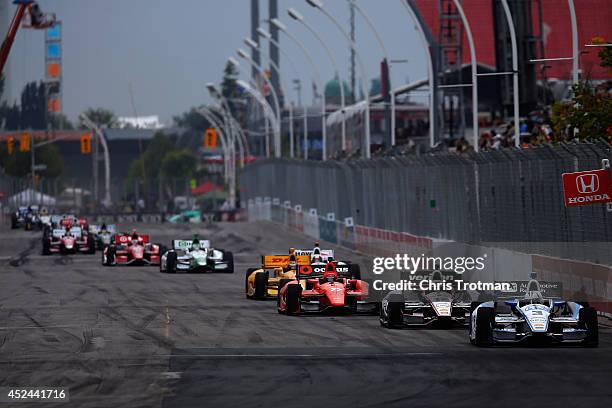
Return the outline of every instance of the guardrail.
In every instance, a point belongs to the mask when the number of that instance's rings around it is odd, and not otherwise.
[[[281,204],[280,200],[267,197],[256,197],[247,201],[247,208],[248,221],[270,221],[281,224],[292,230],[305,234],[316,240],[320,239],[332,243],[376,257],[392,257],[399,253],[415,257],[422,256],[444,256],[451,253],[455,256],[479,254],[486,256],[490,263],[490,268],[479,275],[475,274],[471,278],[487,281],[502,280],[527,280],[530,272],[535,272],[540,280],[563,283],[563,296],[569,299],[576,298],[589,301],[603,314],[609,316],[612,312],[612,266],[515,251],[507,249],[481,245],[474,245],[370,227],[354,224],[353,218],[347,218],[342,221],[335,220],[331,214],[320,217],[315,209],[303,210],[301,205],[292,205],[288,202]]]

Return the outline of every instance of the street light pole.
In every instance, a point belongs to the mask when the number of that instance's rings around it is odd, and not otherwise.
[[[573,85],[577,84],[579,81],[579,62],[578,39],[578,35],[577,20],[574,2],[573,0],[568,0],[568,4],[570,15],[572,35],[572,67]]]
[[[363,148],[364,150],[364,157],[368,159],[371,157],[370,150],[370,107],[368,91],[366,86],[367,78],[367,73],[365,69],[365,66],[356,45],[349,35],[342,26],[323,6],[323,2],[320,0],[305,0],[308,4],[322,12],[338,29],[346,39],[354,52],[362,73],[362,82],[361,84],[365,99],[365,140]]]
[[[244,134],[240,131],[240,127],[235,125],[236,120],[233,116],[228,102],[220,89],[211,82],[206,85],[209,92],[214,98],[218,99],[221,105],[221,110],[227,126],[229,127],[229,131],[232,137],[231,142],[237,144],[239,149],[240,159],[241,167],[244,162],[245,150],[248,150],[248,146],[245,146]],[[239,138],[235,136],[234,132],[238,134]]]
[[[513,83],[513,97],[515,141],[515,147],[520,147],[520,131],[519,108],[519,89],[518,66],[518,55],[516,34],[512,16],[508,5],[507,0],[501,0],[504,11],[509,29],[511,39],[512,57]]]
[[[110,207],[112,204],[111,196],[110,177],[110,158],[108,145],[102,129],[84,114],[80,115],[82,121],[84,125],[91,129],[98,138],[102,146],[103,150],[103,155],[105,167],[105,194],[104,203],[103,203],[106,207]]]
[[[387,68],[389,79],[389,87],[388,92],[391,104],[391,115],[390,132],[391,146],[395,146],[396,142],[396,135],[395,122],[396,124],[395,112],[396,108],[395,103],[395,94],[391,85],[391,70],[392,66],[387,49],[380,35],[372,21],[366,13],[361,9],[356,0],[353,0],[353,6],[364,19],[374,34],[380,46],[387,64]]]
[[[324,142],[323,145],[323,153],[325,153],[326,129],[326,101],[324,89],[324,85],[321,79],[317,65],[305,46],[292,33],[288,31],[287,27],[278,19],[272,19],[271,23],[282,32],[286,34],[301,50],[311,66],[322,91],[322,138]],[[305,143],[305,159],[308,160],[308,134],[306,134]]]
[[[411,5],[407,4],[407,0],[399,0],[405,10],[413,21],[418,32],[421,38],[422,43],[425,45],[427,57],[428,78],[429,84],[429,126],[430,146],[432,149],[435,145],[435,140],[436,118],[435,111],[436,107],[434,102],[436,93],[435,85],[434,84],[435,80],[433,62],[433,58],[427,37]]]
[[[264,114],[267,119],[265,123],[266,129],[266,135],[268,135],[268,122],[276,133],[278,127],[277,123],[277,119],[272,108],[269,103],[263,95],[253,86],[241,80],[236,80],[237,84],[243,88],[246,92],[253,96],[258,103],[262,106]],[[269,143],[269,139],[267,136],[266,141],[266,152],[268,158],[270,154]]]
[[[288,14],[290,17],[304,25],[305,28],[316,38],[323,48],[331,62],[338,80],[340,88],[340,97],[342,118],[341,127],[341,142],[342,150],[346,150],[346,121],[345,114],[346,102],[343,83],[342,79],[339,75],[339,70],[338,65],[332,51],[323,39],[313,27],[305,21],[302,15],[293,8],[288,8]]]
[[[275,151],[274,154],[276,158],[281,158],[281,120],[282,114],[279,102],[278,96],[271,82],[267,77],[262,67],[250,58],[250,57],[243,49],[238,49],[237,54],[248,62],[257,70],[261,77],[266,83],[270,90],[271,95],[275,105],[277,118],[277,129],[275,133],[275,137],[274,146]]]
[[[478,108],[478,95],[477,64],[474,41],[470,25],[463,8],[459,0],[453,0],[456,8],[459,14],[465,29],[470,49],[471,66],[472,88],[472,107],[473,137],[474,149],[477,153],[479,149]]]
[[[288,54],[284,50],[280,45],[280,43],[273,38],[271,34],[259,27],[257,30],[258,35],[267,39],[269,42],[277,47],[283,56],[289,63],[296,77],[299,77],[298,71],[295,64]],[[307,109],[306,103],[303,106],[303,136],[305,140],[308,132]],[[290,149],[291,153],[290,157],[293,158],[294,156],[294,145],[292,144]],[[300,100],[300,106],[301,104],[301,97]],[[293,143],[293,140],[290,141]]]
[[[233,142],[238,146],[239,156],[239,166],[243,167],[244,163],[244,159],[246,154],[245,146],[243,142],[243,133],[233,116],[229,115],[228,121],[229,131],[234,134],[233,138]],[[227,114],[226,108],[222,105],[219,107],[213,107],[209,108],[210,111],[215,112],[225,117]],[[238,137],[235,137],[237,133]]]
[[[294,135],[293,128],[293,107],[291,103],[288,104],[289,120],[289,130],[290,152],[290,157],[293,158]],[[285,94],[286,96],[289,89],[283,75],[282,74],[279,66],[272,59],[268,57],[269,64],[276,72]],[[244,41],[246,45],[253,49],[259,49],[259,44],[250,38],[246,37]],[[282,125],[282,114],[281,117],[281,127]]]
[[[230,179],[230,154],[228,150],[228,144],[226,128],[220,124],[215,117],[212,111],[205,107],[199,107],[196,111],[202,116],[213,126],[218,129],[221,142],[224,159],[224,177],[229,189]]]

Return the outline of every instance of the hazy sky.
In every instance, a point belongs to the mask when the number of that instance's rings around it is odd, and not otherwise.
[[[180,113],[192,106],[210,101],[203,84],[210,81],[219,82],[228,57],[234,55],[238,47],[246,48],[242,40],[250,34],[250,0],[39,0],[42,10],[55,12],[63,24],[63,111],[73,120],[87,107],[103,107],[112,109],[120,116],[133,116],[128,87],[132,86],[138,115],[158,115],[169,124],[172,116]],[[358,4],[366,11],[380,32],[392,59],[409,59],[409,63],[395,65],[392,74],[393,86],[426,77],[425,52],[412,22],[398,0],[358,0]],[[311,51],[324,78],[331,79],[333,70],[323,50],[309,32],[287,16],[286,8],[295,7],[318,30],[335,52],[341,68],[341,76],[348,81],[349,46],[335,26],[318,11],[308,6],[305,0],[279,0],[279,17],[288,27]],[[9,59],[12,78],[12,97],[17,98],[25,82],[44,78],[44,31],[20,30]],[[382,54],[375,38],[362,18],[357,14],[357,44],[365,62],[368,79],[377,75]],[[300,50],[281,33],[280,38],[281,45],[298,67],[300,79],[304,80],[313,76]],[[349,12],[347,0],[325,0],[325,6],[348,30]],[[267,31],[268,0],[260,0],[260,18]],[[288,84],[295,76],[281,54],[281,66]],[[309,102],[313,99],[309,80],[302,99]],[[242,61],[242,77],[249,76],[250,68]],[[290,100],[297,100],[295,92],[287,92]],[[267,44],[264,40],[262,44],[267,55]]]

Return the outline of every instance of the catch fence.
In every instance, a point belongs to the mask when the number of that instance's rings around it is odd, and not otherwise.
[[[606,211],[605,204],[566,208],[563,201],[562,173],[600,168],[602,159],[611,157],[610,145],[603,140],[591,143],[546,145],[523,149],[509,149],[466,154],[446,153],[378,158],[367,160],[318,162],[283,159],[264,160],[245,167],[240,176],[242,202],[254,205],[256,200],[269,201],[271,207],[286,207],[305,214],[316,214],[319,219],[351,222],[356,226],[420,237],[505,248],[519,252],[612,265],[612,213]]]

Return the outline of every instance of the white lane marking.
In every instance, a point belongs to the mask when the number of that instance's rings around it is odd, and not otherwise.
[[[182,372],[162,372],[161,374],[160,372],[160,377],[164,378],[165,379],[180,379],[182,375]]]
[[[358,353],[322,354],[167,354],[157,355],[160,357],[166,357],[203,358],[268,358],[272,357],[291,358],[335,358],[358,357],[392,357],[415,356],[432,356],[441,355],[444,353],[426,352],[412,352],[410,353]]]
[[[60,325],[48,326],[44,325],[46,326],[26,326],[4,327],[0,327],[0,330],[11,330],[32,329],[42,329],[61,328],[79,328],[84,326],[78,325]]]

